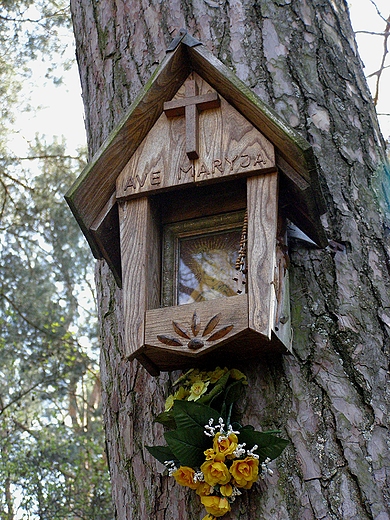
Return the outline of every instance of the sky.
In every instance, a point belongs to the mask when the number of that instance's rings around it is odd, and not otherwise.
[[[14,137],[10,147],[20,155],[27,151],[27,142],[34,139],[36,133],[52,136],[64,136],[68,144],[69,153],[73,153],[78,146],[85,144],[85,135],[80,85],[76,62],[69,71],[64,73],[64,81],[63,85],[56,87],[50,79],[44,79],[47,64],[37,63],[34,69],[32,78],[25,82],[25,93],[30,96],[32,105],[41,107],[37,113],[21,113],[17,120],[17,125],[21,130]],[[385,20],[378,15],[376,5],[385,19],[390,13],[390,0],[375,0],[375,5],[372,0],[349,0],[349,4],[353,26],[358,33],[356,37],[358,42],[359,51],[365,66],[366,77],[379,69],[383,53],[383,37],[361,33],[359,31],[378,32],[383,32],[385,27]],[[381,81],[380,95],[377,110],[379,114],[385,113],[390,114],[390,59],[388,55],[388,68],[384,72]],[[390,138],[390,116],[378,115],[384,138]],[[69,42],[67,50],[68,57],[74,57],[74,48],[70,36],[68,36]],[[367,80],[373,93],[375,89],[375,75]]]

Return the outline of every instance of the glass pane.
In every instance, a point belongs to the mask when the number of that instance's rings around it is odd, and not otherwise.
[[[219,297],[237,295],[235,283],[233,279],[236,274],[235,263],[238,255],[241,232],[240,230],[232,230],[214,234],[200,235],[189,238],[184,238],[179,241],[179,253],[177,303],[182,304],[214,299]]]

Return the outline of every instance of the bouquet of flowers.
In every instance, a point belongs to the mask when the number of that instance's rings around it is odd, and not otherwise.
[[[174,477],[178,484],[195,490],[208,513],[202,520],[213,520],[224,515],[230,511],[231,503],[241,494],[243,489],[250,489],[257,480],[273,473],[268,466],[269,462],[279,456],[289,442],[275,435],[280,431],[258,432],[251,426],[243,426],[232,420],[233,405],[238,400],[247,384],[247,377],[237,369],[230,370],[218,368],[212,372],[191,370],[178,379],[174,385],[180,385],[175,394],[168,397],[164,412],[155,419],[169,428],[164,435],[168,446],[159,446],[147,447],[150,453],[167,467],[169,475]]]

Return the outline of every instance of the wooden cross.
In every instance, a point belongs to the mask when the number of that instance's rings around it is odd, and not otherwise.
[[[199,112],[212,108],[216,108],[220,106],[220,100],[217,93],[209,93],[198,96],[198,89],[195,80],[186,81],[185,98],[175,99],[164,103],[164,110],[167,117],[173,117],[185,115],[186,131],[186,151],[187,155],[190,160],[198,158],[199,120],[198,116]]]

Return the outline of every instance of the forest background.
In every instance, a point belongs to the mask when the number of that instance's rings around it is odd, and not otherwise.
[[[2,0],[0,7],[0,316],[0,519],[112,519],[109,479],[104,450],[104,436],[101,418],[97,328],[93,287],[93,258],[63,199],[64,194],[82,169],[86,160],[80,91],[77,76],[69,8],[65,1]],[[350,6],[356,36],[384,136],[390,142],[390,73],[389,42],[390,14],[387,0],[352,0]]]

